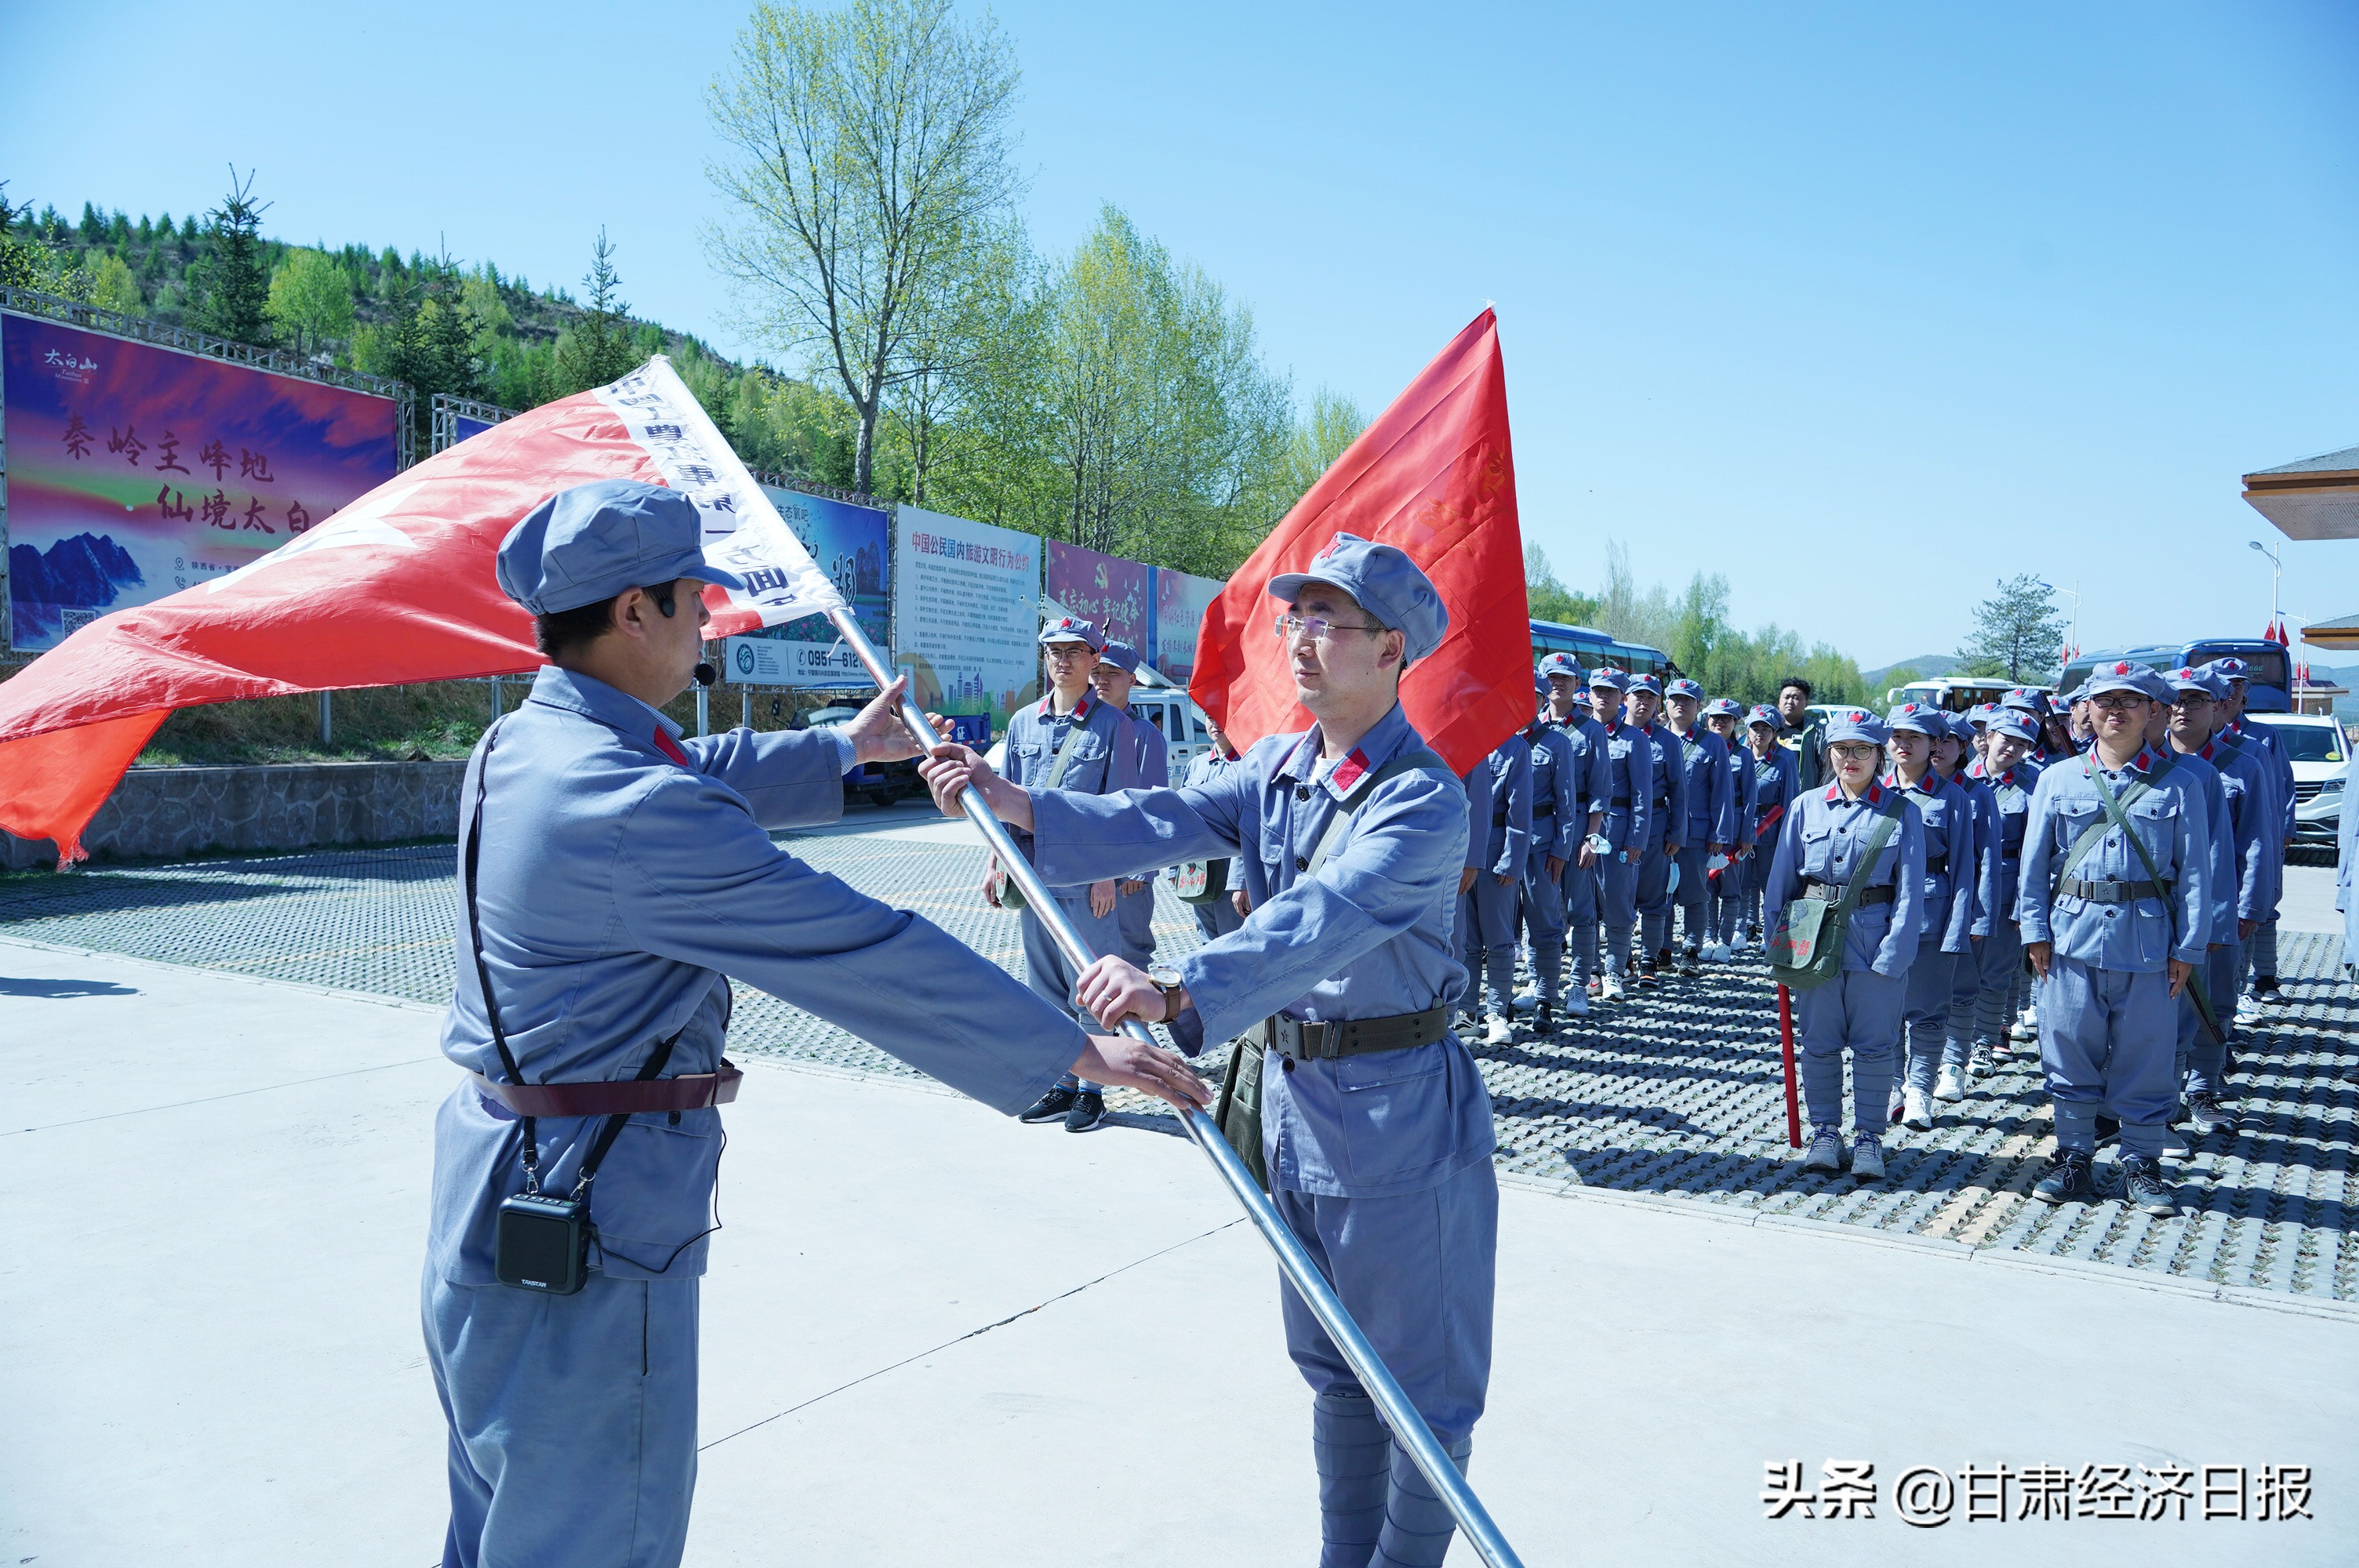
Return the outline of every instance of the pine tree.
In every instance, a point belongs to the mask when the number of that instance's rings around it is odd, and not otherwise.
[[[613,262],[614,251],[603,226],[593,247],[593,264],[582,281],[589,291],[588,313],[567,331],[558,344],[556,373],[560,396],[606,384],[637,365],[640,358],[632,345],[627,319],[629,306],[617,297],[621,280]]]
[[[256,204],[251,198],[253,172],[240,183],[232,166],[232,186],[222,205],[209,213],[212,255],[194,271],[198,301],[191,314],[191,324],[200,330],[257,347],[271,346],[271,322],[267,313],[269,274],[264,243],[258,235],[259,221],[268,203]]]
[[[1996,595],[1974,607],[1975,626],[1958,653],[1966,675],[2005,677],[2015,684],[2052,679],[2057,670],[2067,620],[2054,605],[2052,590],[2035,575],[2026,574],[1998,582]]]

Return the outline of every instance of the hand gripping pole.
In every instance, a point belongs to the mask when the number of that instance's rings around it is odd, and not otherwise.
[[[1277,1259],[1282,1271],[1355,1372],[1386,1423],[1490,1568],[1523,1568],[1520,1560],[1320,1271],[1210,1118],[1192,1106],[1180,1115],[1184,1131],[1209,1161]],[[963,796],[964,812],[1070,960],[1082,968],[1095,958],[1001,822],[972,790]],[[774,506],[699,404],[688,395],[675,416],[693,428],[702,448],[733,481],[745,503],[776,514]],[[897,674],[866,636],[848,607],[829,611],[828,618],[881,691],[890,686]],[[924,753],[939,741],[914,700],[905,695],[898,719]],[[1125,1022],[1124,1031],[1149,1045],[1158,1042],[1145,1024],[1134,1018]]]
[[[1200,1108],[1189,1107],[1180,1113],[1184,1131],[1212,1165],[1276,1256],[1286,1277],[1347,1360],[1381,1412],[1395,1442],[1404,1447],[1485,1563],[1495,1568],[1521,1568],[1521,1561],[1309,1255],[1212,1120]],[[1004,826],[973,790],[962,795],[963,811],[1066,956],[1080,968],[1096,958]],[[882,690],[896,677],[848,611],[830,611],[830,619]],[[900,721],[927,751],[939,741],[913,700],[904,696]],[[1123,1031],[1149,1044],[1158,1044],[1146,1025],[1135,1018],[1125,1021]]]

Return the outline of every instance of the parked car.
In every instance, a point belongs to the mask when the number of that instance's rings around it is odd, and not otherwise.
[[[865,797],[877,807],[890,806],[908,795],[926,793],[916,759],[890,762],[860,764],[843,775],[846,801],[857,795]],[[802,727],[812,728],[845,723],[857,717],[861,709],[856,707],[829,707],[812,711],[802,719]]]
[[[2285,750],[2294,774],[2297,804],[2295,838],[2298,844],[2332,846],[2335,840],[2345,776],[2352,756],[2339,722],[2328,716],[2283,713],[2249,713],[2251,722],[2268,725]]]
[[[1995,703],[2017,686],[2003,678],[1973,677],[1962,676],[1946,676],[1916,681],[1886,690],[1886,707],[1896,707],[1911,702],[1929,703],[1949,712],[1966,712],[1977,705]],[[2027,689],[2046,691],[2052,688],[2033,684]]]

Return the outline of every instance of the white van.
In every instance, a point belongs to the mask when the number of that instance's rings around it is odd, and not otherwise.
[[[1174,785],[1183,782],[1195,758],[1212,748],[1203,715],[1190,697],[1185,688],[1167,686],[1152,687],[1141,684],[1133,687],[1129,707],[1141,721],[1153,725],[1165,737],[1169,777]],[[1003,736],[985,755],[995,769],[1005,766],[1005,741]]]
[[[1130,708],[1141,720],[1155,725],[1166,739],[1170,778],[1175,784],[1183,781],[1193,760],[1212,747],[1204,718],[1183,687],[1136,686],[1131,693]]]

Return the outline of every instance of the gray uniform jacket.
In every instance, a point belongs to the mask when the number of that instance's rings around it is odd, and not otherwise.
[[[2210,819],[2202,790],[2192,770],[2180,770],[2152,749],[2144,749],[2119,773],[2105,775],[2116,797],[2133,782],[2147,782],[2152,790],[2123,808],[2147,853],[2144,858],[2110,822],[2096,792],[2094,750],[2046,769],[2038,780],[2026,830],[2017,914],[2025,943],[2053,942],[2056,954],[2097,968],[2130,972],[2160,972],[2171,957],[2194,965],[2204,962],[2212,915]],[[2153,873],[2173,883],[2169,903],[2152,896],[2107,904],[2054,893],[2050,884],[2074,844],[2093,828],[2100,835],[2071,872],[2075,881],[2147,882]]]
[[[734,976],[874,1042],[917,1068],[1007,1114],[1020,1110],[1053,1084],[1085,1045],[1083,1033],[1006,972],[919,916],[891,908],[806,865],[770,840],[770,829],[836,820],[842,805],[843,747],[832,732],[732,732],[682,741],[676,725],[636,699],[586,676],[544,667],[527,700],[501,725],[486,768],[483,747],[471,761],[461,797],[462,864],[479,774],[487,775],[479,876],[484,953],[511,1047],[528,1083],[631,1079],[663,1038],[680,1035],[664,1076],[712,1073],[723,1051]],[[705,1242],[673,1250],[705,1229],[721,1141],[719,1111],[637,1115],[624,1129],[592,1185],[592,1206],[609,1276],[679,1278],[703,1271]],[[454,1283],[492,1283],[492,1235],[497,1204],[523,1189],[518,1122],[463,1081],[437,1112],[429,1266]],[[500,1078],[462,908],[458,912],[458,980],[442,1034],[442,1052],[462,1067]],[[544,1187],[567,1193],[601,1119],[538,1120]]]
[[[1467,979],[1451,934],[1469,834],[1464,794],[1455,778],[1416,769],[1376,786],[1315,876],[1307,868],[1328,826],[1355,785],[1419,739],[1397,705],[1350,754],[1331,765],[1321,761],[1321,731],[1266,737],[1207,784],[1099,795],[1035,791],[1033,853],[1044,877],[1067,883],[1125,875],[1168,861],[1234,856],[1253,908],[1241,929],[1204,944],[1175,965],[1195,1004],[1172,1025],[1173,1037],[1191,1054],[1277,1013],[1315,1021],[1382,1018],[1422,1011],[1462,995]],[[1465,1045],[1451,1035],[1428,1045],[1292,1064],[1288,1072],[1272,1057],[1263,1070],[1265,1151],[1274,1187],[1320,1195],[1370,1198],[1426,1190],[1490,1156],[1494,1141],[1489,1097]]]

